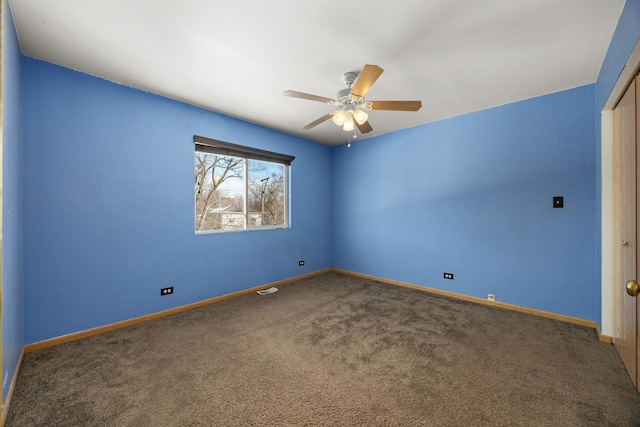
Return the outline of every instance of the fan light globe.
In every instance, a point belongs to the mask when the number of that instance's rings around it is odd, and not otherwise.
[[[369,115],[365,112],[359,109],[358,109],[354,111],[353,117],[359,125],[363,125],[367,120]]]
[[[353,131],[355,126],[354,127],[354,123],[352,119],[351,119],[344,121],[343,130],[346,131]]]
[[[345,122],[346,117],[347,115],[345,111],[341,110],[339,111],[333,115],[332,119],[335,124],[339,126],[342,126]]]

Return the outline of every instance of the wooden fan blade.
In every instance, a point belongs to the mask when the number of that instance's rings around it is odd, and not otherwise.
[[[331,118],[333,114],[329,113],[317,119],[303,127],[302,129],[308,130],[318,125]]]
[[[384,110],[407,111],[417,111],[422,107],[421,101],[371,101],[371,110]]]
[[[358,128],[362,134],[365,134],[371,132],[373,129],[368,121],[365,122],[361,125],[359,124],[354,120],[355,123]]]
[[[376,65],[366,64],[356,80],[351,90],[350,95],[359,98],[363,98],[368,91],[375,82],[380,76],[384,70]]]
[[[331,104],[336,101],[332,99],[315,95],[300,92],[289,90],[283,92],[283,95],[286,96],[304,99],[320,102],[324,103]]]

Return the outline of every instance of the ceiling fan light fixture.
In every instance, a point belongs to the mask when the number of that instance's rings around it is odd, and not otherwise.
[[[341,126],[344,124],[347,117],[347,114],[345,110],[339,110],[333,115],[332,119],[335,124],[339,126]]]
[[[384,70],[377,65],[365,64],[361,71],[348,72],[343,75],[343,79],[347,87],[338,91],[335,99],[289,90],[283,92],[284,96],[309,100],[331,105],[338,109],[324,115],[303,127],[302,129],[309,130],[331,118],[335,125],[342,127],[344,131],[353,132],[356,126],[362,134],[371,133],[373,129],[368,120],[368,111],[375,110],[408,111],[418,111],[422,106],[421,101],[365,101],[365,96]]]
[[[356,109],[353,114],[353,117],[358,124],[362,125],[366,122],[368,118],[368,114],[360,109]]]
[[[355,127],[353,119],[350,118],[344,122],[343,129],[345,131],[353,131]]]

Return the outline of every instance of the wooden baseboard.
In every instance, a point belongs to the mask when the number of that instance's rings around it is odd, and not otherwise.
[[[510,310],[574,324],[594,328],[598,333],[597,323],[589,320],[538,310],[500,302],[492,301],[480,298],[437,289],[379,277],[340,269],[332,268],[331,271],[373,280],[436,294],[489,306],[498,307]],[[598,334],[601,342],[605,336]]]
[[[158,312],[102,326],[61,336],[46,340],[26,345],[24,348],[24,353],[28,353],[61,344],[77,340],[110,331],[130,326],[170,315],[197,308],[269,288],[273,286],[277,286],[329,272],[332,269],[325,269],[298,276],[228,294]]]
[[[613,339],[611,336],[605,335],[601,333],[600,329],[596,323],[596,332],[598,336],[600,341],[608,344],[612,344],[613,340]]]
[[[599,334],[599,339],[600,341],[608,344],[612,344],[613,337],[607,335]]]
[[[0,425],[4,426],[14,391],[18,376],[22,363],[25,352],[24,348],[18,360],[10,386],[8,392],[6,400],[2,406],[2,410],[1,419],[2,421]]]

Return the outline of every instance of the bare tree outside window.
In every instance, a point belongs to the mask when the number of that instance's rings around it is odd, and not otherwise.
[[[195,232],[210,231],[239,230],[249,228],[269,228],[285,226],[287,213],[286,165],[278,163],[214,154],[196,150],[194,163],[195,203]],[[248,179],[245,183],[245,174]]]
[[[255,217],[259,223],[253,224],[249,224],[260,226],[276,226],[285,224],[285,216],[286,212],[285,205],[286,198],[285,189],[285,165],[259,161],[249,161],[250,165],[254,167],[249,169],[249,206],[250,218]]]
[[[195,151],[195,215],[196,231],[217,230],[224,229],[221,213],[226,211],[237,212],[243,212],[244,201],[243,196],[245,160],[240,158],[224,156]],[[236,223],[234,228],[244,228],[243,220],[241,224]]]

